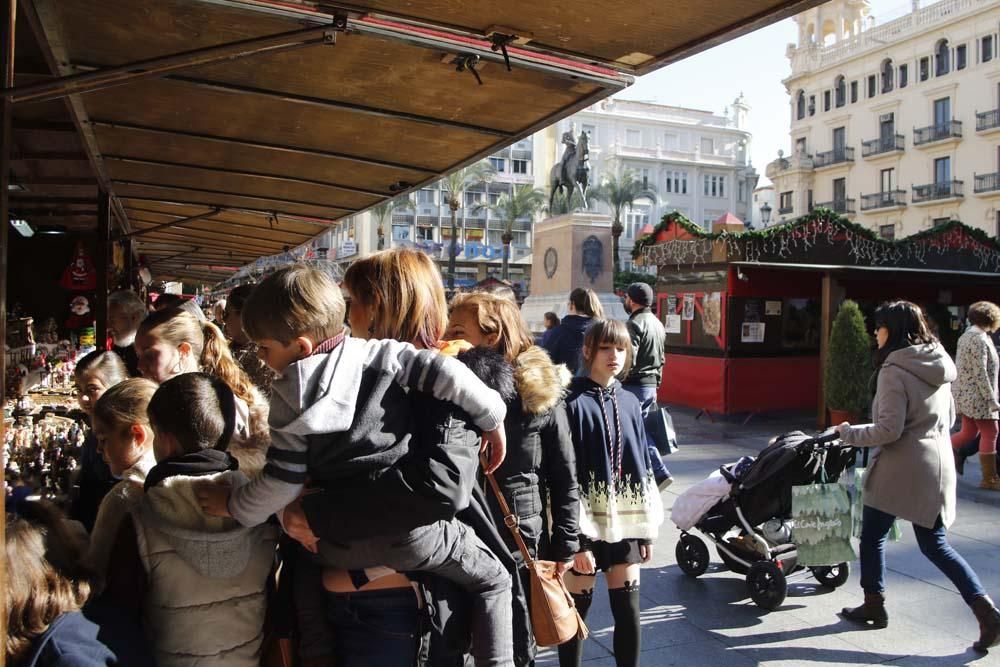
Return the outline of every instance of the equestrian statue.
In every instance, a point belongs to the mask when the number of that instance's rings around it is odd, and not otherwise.
[[[552,211],[556,192],[561,190],[567,203],[567,211],[571,210],[571,198],[574,191],[578,191],[583,202],[587,202],[587,192],[589,184],[589,135],[583,131],[576,140],[572,130],[563,133],[562,140],[565,148],[561,161],[552,168],[550,175],[551,188],[549,210]]]

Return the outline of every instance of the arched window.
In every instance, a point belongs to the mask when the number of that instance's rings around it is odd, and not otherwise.
[[[948,74],[950,70],[950,51],[947,39],[941,39],[937,44],[935,49],[936,61],[935,76],[940,76]]]
[[[797,95],[796,108],[796,115],[797,119],[801,120],[805,117],[806,109],[806,101],[804,91],[800,90]]]
[[[886,93],[893,90],[894,86],[894,69],[891,59],[886,58],[882,63],[881,69],[882,83],[882,93]]]
[[[844,106],[846,103],[846,83],[843,75],[836,77],[834,86],[835,92],[835,106],[839,108]]]

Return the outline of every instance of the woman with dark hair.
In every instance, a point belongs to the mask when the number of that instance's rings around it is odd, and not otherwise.
[[[230,350],[235,361],[246,373],[265,398],[269,399],[271,395],[271,386],[277,375],[258,357],[258,345],[249,338],[243,328],[242,321],[242,312],[247,301],[253,291],[254,286],[248,284],[238,286],[231,291],[225,305],[222,325],[229,342]]]
[[[982,470],[981,489],[1000,490],[1000,478],[997,473],[996,450],[1000,412],[1000,402],[998,394],[998,375],[1000,360],[990,335],[1000,327],[1000,307],[990,302],[982,301],[970,305],[967,315],[971,325],[960,337],[957,348],[956,361],[958,376],[953,386],[956,408],[962,420],[962,430],[952,436],[951,442],[954,452],[956,470],[962,475],[966,456],[962,449],[979,434],[979,453]]]
[[[981,635],[972,648],[985,652],[1000,640],[1000,615],[974,571],[947,541],[946,529],[955,519],[956,478],[948,433],[955,417],[950,386],[957,374],[955,366],[936,338],[930,332],[921,309],[910,302],[898,301],[882,305],[875,313],[875,334],[877,341],[879,366],[875,376],[876,391],[871,410],[873,423],[861,425],[840,424],[837,428],[846,445],[877,448],[864,481],[864,505],[860,546],[861,584],[866,596],[862,606],[842,609],[843,617],[883,628],[889,623],[885,605],[885,541],[896,517],[911,521],[921,552],[952,581],[979,621]]]
[[[563,317],[560,323],[548,331],[543,346],[555,364],[565,364],[574,375],[579,371],[582,364],[581,352],[586,331],[595,319],[602,319],[604,315],[603,308],[597,295],[592,289],[576,288],[569,294],[567,315]]]

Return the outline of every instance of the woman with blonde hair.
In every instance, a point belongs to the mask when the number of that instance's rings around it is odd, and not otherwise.
[[[958,376],[952,387],[957,411],[961,418],[961,431],[951,436],[956,469],[959,474],[964,473],[965,455],[962,449],[979,434],[979,455],[982,468],[981,488],[989,490],[1000,490],[1000,478],[997,473],[997,458],[998,420],[1000,416],[1000,396],[998,392],[998,371],[1000,367],[1000,359],[991,337],[1000,326],[1000,307],[988,301],[981,301],[971,305],[968,310],[967,317],[972,325],[963,333],[958,342],[956,360]]]
[[[143,494],[143,484],[149,471],[156,463],[153,451],[153,435],[146,409],[158,386],[146,378],[131,378],[109,389],[94,406],[94,428],[97,436],[98,448],[115,478],[120,480],[105,497],[100,506],[91,536],[87,557],[100,579],[100,585],[104,584],[110,575],[120,573],[121,567],[108,568],[114,554],[121,553],[123,546],[119,542],[122,523],[130,511],[138,506]]]
[[[578,533],[579,501],[575,455],[563,398],[571,378],[566,367],[553,363],[544,349],[535,345],[530,331],[515,303],[507,299],[484,293],[470,293],[453,298],[446,339],[467,341],[477,348],[459,356],[507,400],[508,409],[504,424],[507,437],[507,457],[494,474],[508,506],[517,516],[519,530],[532,557],[555,561],[560,574],[569,568],[579,547]],[[525,595],[514,598],[515,632],[530,637],[530,579],[518,546],[504,523],[504,515],[491,492],[487,498],[494,522],[518,568]],[[527,640],[527,653],[515,656],[515,664],[528,665],[534,658],[533,641]],[[546,500],[550,508],[551,520],[544,520]]]
[[[6,664],[12,667],[94,667],[114,665],[152,665],[147,648],[126,652],[111,648],[99,639],[100,627],[83,615],[82,609],[90,594],[90,580],[93,574],[83,558],[86,540],[52,505],[43,501],[22,502],[19,515],[7,515],[4,558],[5,582],[5,617],[7,621],[5,644]],[[112,639],[123,632],[111,632],[108,636]],[[134,635],[129,641],[136,642]]]
[[[243,471],[251,478],[262,469],[269,438],[267,422],[268,404],[243,370],[234,360],[222,331],[214,324],[200,320],[181,307],[173,307],[152,313],[141,324],[135,339],[135,344],[139,359],[139,368],[143,376],[160,384],[182,373],[203,371],[220,379],[233,391],[236,402],[236,426],[228,450],[239,462]]]

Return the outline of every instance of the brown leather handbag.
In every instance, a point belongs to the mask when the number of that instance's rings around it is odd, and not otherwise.
[[[493,475],[485,473],[504,516],[504,523],[510,530],[521,552],[530,575],[530,617],[536,643],[543,647],[560,645],[575,637],[581,640],[588,638],[589,631],[575,607],[574,602],[561,577],[556,571],[556,562],[533,559],[518,528],[518,518],[510,509]]]

